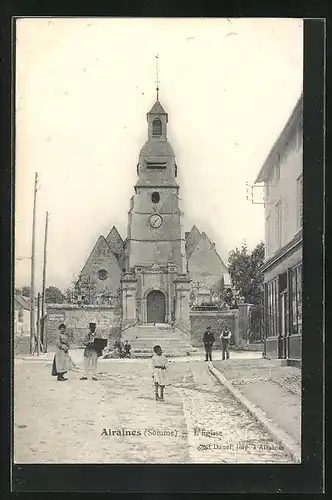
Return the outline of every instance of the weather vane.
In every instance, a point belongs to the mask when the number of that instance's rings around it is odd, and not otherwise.
[[[159,100],[159,68],[158,63],[159,55],[157,55],[155,56],[156,60],[156,88],[157,96],[157,100]]]

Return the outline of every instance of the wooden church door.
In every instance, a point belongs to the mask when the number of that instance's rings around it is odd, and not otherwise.
[[[158,291],[153,291],[148,294],[147,299],[147,319],[148,323],[165,323],[165,296],[162,292]]]

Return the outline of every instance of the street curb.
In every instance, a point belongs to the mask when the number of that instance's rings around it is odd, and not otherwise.
[[[285,431],[275,424],[267,417],[266,413],[250,401],[236,388],[213,366],[209,362],[208,369],[222,385],[239,401],[256,420],[263,425],[277,442],[284,447],[287,452],[288,452],[296,463],[301,463],[301,449]]]
[[[38,357],[39,356],[34,357],[22,356],[14,356],[14,360],[34,361],[52,362],[53,360],[53,358]]]

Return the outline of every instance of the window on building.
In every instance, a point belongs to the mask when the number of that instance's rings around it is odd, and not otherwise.
[[[147,169],[154,170],[158,170],[158,171],[167,169],[166,168],[166,163],[162,162],[161,163],[153,162],[147,162],[146,165]]]
[[[292,334],[302,334],[302,265],[298,265],[291,270],[291,285],[292,307]]]
[[[157,202],[158,204],[160,200],[160,196],[158,192],[153,192],[151,196],[151,198],[152,202],[156,204]]]
[[[269,214],[266,219],[266,249],[268,257],[271,253],[272,249],[272,231],[271,218],[271,214]]]
[[[277,248],[281,247],[282,243],[282,200],[280,200],[276,205],[276,248]]]
[[[278,336],[278,323],[279,313],[278,290],[278,279],[276,279],[268,283],[266,288],[267,292],[267,299],[266,303],[267,309],[267,336]]]
[[[279,183],[280,177],[280,166],[281,158],[279,153],[277,153],[277,157],[275,167],[275,184],[277,185]]]
[[[152,126],[152,132],[153,136],[161,136],[162,132],[162,123],[160,119],[159,118],[155,118],[153,121]]]
[[[303,222],[303,178],[302,173],[297,179],[297,205],[298,215],[297,213],[298,219],[298,229],[302,228]]]
[[[268,178],[265,183],[265,201],[267,201],[269,197],[270,193],[270,181]]]

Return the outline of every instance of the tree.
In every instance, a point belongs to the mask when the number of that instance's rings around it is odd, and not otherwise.
[[[54,303],[59,304],[64,302],[64,296],[60,289],[54,286],[50,286],[46,288],[45,293],[45,302],[48,303]]]
[[[230,251],[228,261],[228,268],[234,289],[244,298],[245,302],[261,306],[263,305],[263,275],[261,270],[264,260],[265,250],[265,246],[263,242],[261,242],[249,253],[246,243],[242,244],[241,249],[237,248]]]

